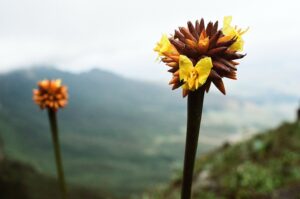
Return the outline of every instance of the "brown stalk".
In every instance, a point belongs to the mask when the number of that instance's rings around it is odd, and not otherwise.
[[[193,177],[193,173],[196,154],[197,150],[198,140],[200,128],[202,113],[203,105],[205,90],[205,86],[203,86],[198,89],[194,91],[190,91],[188,95],[187,109],[187,127],[186,142],[185,149],[184,164],[183,177],[182,186],[181,199],[191,199],[191,192]]]

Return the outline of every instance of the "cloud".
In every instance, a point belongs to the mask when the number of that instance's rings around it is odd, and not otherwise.
[[[162,64],[155,63],[156,55],[151,51],[162,33],[172,33],[177,26],[185,24],[187,20],[194,20],[203,17],[208,20],[222,20],[224,15],[233,15],[235,24],[245,27],[249,26],[250,30],[245,37],[246,43],[245,51],[249,54],[242,62],[239,73],[240,80],[242,85],[273,87],[284,89],[287,83],[294,88],[299,82],[295,74],[299,74],[297,48],[300,44],[300,27],[295,24],[300,24],[300,15],[298,11],[299,3],[293,0],[279,1],[239,1],[234,0],[222,1],[184,1],[172,0],[161,1],[157,0],[149,1],[130,0],[126,1],[70,0],[12,0],[8,1],[0,1],[0,72],[10,71],[17,68],[30,66],[34,64],[51,64],[63,69],[77,72],[87,70],[93,67],[98,67],[118,73],[124,76],[146,80],[167,82],[169,76],[166,72],[166,67]]]

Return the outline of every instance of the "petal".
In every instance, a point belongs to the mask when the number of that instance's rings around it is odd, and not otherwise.
[[[189,90],[194,90],[195,82],[195,80],[191,78],[188,79],[188,84]]]
[[[199,83],[199,79],[195,79],[195,89],[198,89],[200,85]]]
[[[245,30],[237,29],[236,27],[232,27],[231,25],[232,17],[230,16],[226,16],[225,18],[224,16],[223,27],[222,31],[225,36],[232,36],[237,37],[237,41],[233,44],[231,45],[229,49],[235,51],[242,51],[243,49],[244,42],[242,38],[241,37],[243,34],[247,32],[249,28]]]
[[[191,70],[193,69],[193,64],[189,58],[183,55],[180,55],[179,60],[179,75],[181,82],[182,80],[187,81],[188,78]]]
[[[171,44],[166,34],[164,34],[161,39],[161,40],[160,44],[161,42],[161,47],[160,51],[161,53],[168,52],[170,48]]]
[[[160,40],[157,44],[155,48],[154,47],[154,51],[158,52],[161,56],[162,55],[162,51],[165,50],[166,46],[167,44],[168,46],[168,42],[170,43],[166,34],[163,34]]]
[[[156,47],[153,49],[155,52],[159,52],[161,47],[159,43],[157,43]]]
[[[48,80],[43,80],[38,83],[39,87],[43,89],[47,89],[49,86],[50,81]]]
[[[233,39],[234,36],[232,35],[228,35],[226,36],[220,37],[217,42],[218,43],[228,42],[229,40]]]
[[[212,61],[210,57],[205,57],[198,61],[197,65],[196,63],[195,69],[197,70],[198,74],[198,84],[203,85],[206,81],[208,77],[213,66]]]
[[[232,16],[225,16],[223,20],[223,26],[222,30],[225,35],[227,35],[229,31],[232,27],[231,26]]]
[[[231,25],[232,20],[232,16],[225,16],[223,22],[223,26],[222,30],[223,34],[227,36],[227,35],[231,36],[235,36],[237,33],[236,29],[232,26]]]
[[[62,80],[61,79],[57,79],[53,82],[55,82],[55,86],[58,87],[62,86],[61,85]]]
[[[186,83],[182,85],[182,89],[185,90],[189,90],[188,83],[186,81]]]
[[[250,28],[248,27],[247,29],[239,31],[239,35],[241,36],[247,32],[248,32]]]
[[[207,36],[206,38],[200,39],[199,38],[198,44],[199,50],[202,52],[206,52],[208,50],[209,44],[209,39]]]
[[[154,51],[158,52],[159,56],[169,56],[165,54],[178,54],[178,53],[177,49],[173,46],[169,40],[168,36],[165,34],[163,34],[161,38],[160,43],[159,41],[154,49]]]
[[[242,51],[243,49],[244,44],[244,40],[240,37],[238,37],[237,41],[231,45],[229,49],[233,51]]]

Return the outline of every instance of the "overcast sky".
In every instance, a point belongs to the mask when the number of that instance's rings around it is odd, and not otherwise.
[[[245,52],[249,55],[241,61],[239,73],[240,85],[253,85],[253,88],[260,87],[283,90],[288,93],[299,93],[300,75],[299,59],[300,35],[300,4],[294,0],[269,1],[255,0],[250,1],[234,0],[219,1],[215,0],[206,1],[196,0],[192,1],[162,0],[143,1],[139,0],[109,0],[105,1],[101,0],[0,0],[0,72],[5,72],[34,65],[52,65],[62,69],[76,72],[83,71],[96,67],[115,72],[128,77],[160,82],[165,83],[170,76],[165,72],[167,68],[164,64],[155,62],[156,56],[152,49],[160,38],[162,33],[172,33],[176,27],[185,25],[187,20],[194,21],[203,17],[207,21],[219,20],[222,24],[223,15],[233,15],[233,23],[245,28],[249,26],[250,30],[245,36]]]

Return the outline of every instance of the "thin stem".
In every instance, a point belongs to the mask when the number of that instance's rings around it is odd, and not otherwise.
[[[62,199],[67,199],[67,190],[64,175],[62,160],[61,155],[59,139],[58,132],[57,122],[56,111],[55,111],[52,109],[48,109],[48,113],[50,124],[52,136],[52,139],[54,147],[54,151],[56,163],[57,172],[60,188],[62,196]]]
[[[204,97],[205,90],[204,85],[197,90],[189,93],[188,97],[187,112],[187,133],[186,138],[185,155],[184,162],[183,181],[182,186],[181,199],[191,199],[191,190],[192,186],[193,174],[195,160],[197,149],[198,140],[201,121],[202,112]]]

